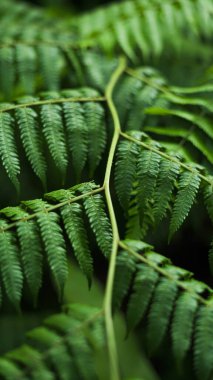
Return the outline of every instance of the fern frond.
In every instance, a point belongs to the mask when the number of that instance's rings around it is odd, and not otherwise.
[[[211,301],[207,307],[201,307],[198,313],[197,318],[195,324],[195,339],[194,358],[194,362],[195,368],[198,378],[206,380],[212,376],[213,366],[212,358],[213,350],[213,339],[212,335],[213,335],[212,329],[213,313],[213,306]]]
[[[95,362],[91,361],[92,351],[86,336],[85,336],[84,332],[77,328],[79,327],[79,322],[78,321],[77,323],[73,323],[72,330],[72,335],[68,337],[67,342],[68,346],[72,353],[78,369],[79,374],[81,378],[85,380],[89,379],[90,380],[97,379],[96,373],[95,372],[94,363]]]
[[[106,133],[104,125],[104,111],[100,104],[96,103],[89,102],[84,105],[85,118],[85,122],[88,128],[88,158],[89,174],[91,179],[94,174],[95,170],[98,166],[102,157],[106,144]]]
[[[179,367],[183,362],[183,360],[189,350],[192,343],[192,336],[194,329],[194,323],[196,315],[198,308],[198,300],[189,293],[183,292],[179,297],[177,301],[172,322],[172,329],[171,333],[172,339],[172,347],[175,358]]]
[[[37,98],[26,96],[18,99],[18,104],[1,104],[0,117],[0,157],[8,175],[14,185],[18,188],[18,176],[21,170],[19,160],[19,156],[22,152],[17,151],[15,137],[18,133],[16,126],[18,124],[21,140],[23,146],[27,157],[34,172],[40,179],[46,188],[46,158],[44,154],[44,141],[45,139],[55,165],[64,180],[68,163],[72,162],[75,170],[79,178],[87,161],[90,168],[91,173],[96,169],[100,162],[106,146],[106,135],[104,109],[97,101],[105,99],[98,96],[95,90],[88,88],[82,88],[79,90],[67,90],[60,93],[54,92],[47,92],[43,93]],[[72,157],[68,156],[67,151],[67,144]],[[94,141],[96,141],[96,147],[94,150]]]
[[[126,252],[122,252],[117,258],[116,266],[115,279],[113,293],[113,302],[112,300],[113,310],[114,310],[118,309],[121,305],[124,298],[127,294],[130,286],[131,284],[132,278],[135,271],[135,263],[133,259]]]
[[[48,380],[54,380],[54,375],[43,361],[42,355],[36,350],[28,345],[24,345],[17,349],[16,349],[10,352],[6,355],[7,358],[11,360],[11,362],[16,362],[21,365],[26,367],[30,364],[28,363],[33,363],[33,366],[30,374],[32,379],[34,380],[39,377],[44,378]]]
[[[212,88],[207,86],[188,87],[186,88],[168,86],[163,76],[155,70],[146,67],[134,69],[127,68],[126,71],[129,77],[123,79],[119,87],[121,94],[117,94],[119,115],[121,115],[122,127],[127,130],[143,130],[149,133],[154,133],[161,141],[162,145],[166,146],[169,138],[176,146],[175,151],[179,152],[181,146],[185,144],[188,151],[193,153],[193,161],[197,161],[197,149],[200,153],[200,158],[199,160],[202,164],[202,155],[212,164],[213,158],[212,152],[213,148],[212,139],[211,114],[213,109],[209,92],[212,93]],[[125,100],[125,96],[128,101],[129,95],[134,88],[136,89],[132,95],[130,103],[126,107]],[[159,115],[162,120],[159,126]],[[199,95],[206,91],[206,94]],[[192,150],[192,146],[196,148]]]
[[[68,145],[72,158],[73,166],[76,172],[76,175],[79,180],[83,169],[85,165],[87,156],[88,148],[88,125],[86,125],[84,115],[84,111],[79,103],[65,103],[63,109],[64,107],[64,111],[68,140]]]
[[[181,127],[182,126],[178,126],[178,130],[176,127],[164,127],[166,128],[158,127],[145,127],[144,129],[147,133],[152,132],[150,133],[154,133],[155,136],[164,136],[164,138],[173,137],[175,138],[178,137],[182,139],[181,141],[187,143],[191,143],[200,153],[202,155],[211,163],[213,163],[213,154],[212,150],[213,146],[211,141],[210,139],[208,145],[206,144],[206,140],[203,136],[199,131],[193,130],[193,132]],[[180,148],[180,142],[178,145],[176,142],[176,146],[173,151],[177,151],[179,154]],[[161,142],[162,145],[166,146],[166,142],[162,141]],[[193,161],[193,158],[188,161]],[[186,149],[189,151],[189,148]]]
[[[179,173],[180,167],[177,163],[163,159],[161,159],[158,178],[157,179],[156,187],[155,188],[153,197],[154,201],[154,214],[155,222],[158,223],[162,220],[167,210],[169,202],[171,198],[176,179]]]
[[[10,231],[2,231],[8,225],[2,219],[0,222],[0,245],[1,249],[0,262],[0,268],[1,276],[5,291],[8,297],[12,304],[17,308],[19,307],[19,303],[21,298],[23,282],[23,279],[18,251],[14,238]]]
[[[15,48],[17,67],[17,71],[19,79],[19,84],[21,88],[25,93],[30,94],[34,93],[35,89],[35,81],[37,65],[37,58],[35,49],[31,46],[26,46],[23,44],[17,44]]]
[[[118,89],[115,93],[115,100],[119,115],[122,128],[122,129],[126,129],[128,127],[125,127],[128,120],[129,113],[130,111],[134,106],[135,99],[137,99],[139,90],[143,85],[141,81],[139,81],[134,77],[128,76],[124,76],[118,85]],[[134,127],[133,129],[135,130],[138,128]],[[137,122],[138,124],[138,119]]]
[[[114,50],[119,46],[124,53],[133,60],[135,57],[135,50],[139,49],[144,57],[151,54],[160,55],[165,46],[175,49],[179,47],[184,38],[183,29],[183,24],[185,27],[185,32],[190,40],[192,38],[199,43],[200,36],[204,35],[208,36],[212,30],[207,12],[211,13],[212,7],[210,0],[206,0],[202,7],[202,15],[200,15],[200,0],[194,2],[188,1],[187,4],[183,1],[179,0],[177,4],[168,2],[160,3],[155,1],[147,2],[143,0],[137,1],[126,1],[121,4],[113,4],[110,6],[96,10],[78,18],[75,24],[78,32],[80,45],[85,46],[99,46],[107,52]],[[205,27],[203,21],[203,16],[205,19]],[[92,17],[93,23],[90,22]]]
[[[42,264],[43,259],[42,252],[42,248],[39,233],[37,226],[34,222],[29,220],[25,220],[25,218],[29,217],[29,214],[19,207],[7,207],[0,212],[10,219],[15,221],[20,220],[17,224],[17,236],[19,241],[20,247],[20,253],[23,272],[30,290],[30,292],[33,298],[33,304],[36,305],[39,290],[40,290],[42,282]]]
[[[151,268],[147,267],[146,269],[144,265],[138,264],[137,271],[136,275],[134,279],[133,290],[128,303],[127,316],[127,323],[128,331],[133,329],[143,318],[146,312],[152,296],[154,289],[159,278],[159,275]]]
[[[31,201],[24,201],[23,204],[32,210],[39,213],[37,217],[37,221],[40,229],[41,235],[44,245],[49,265],[59,297],[61,298],[63,291],[64,286],[68,273],[66,254],[64,239],[62,234],[62,230],[59,224],[59,216],[54,212],[47,212],[47,205],[44,201],[40,200],[33,200]]]
[[[65,313],[53,315],[44,321],[44,326],[38,327],[28,333],[28,343],[14,350],[7,353],[0,358],[0,373],[3,380],[10,380],[16,376],[16,380],[36,379],[40,378],[50,380],[57,378],[61,380],[69,380],[71,375],[73,379],[89,379],[93,380],[98,378],[95,363],[95,356],[98,349],[104,349],[106,344],[104,334],[104,328],[100,311],[95,308],[89,308],[81,310],[81,305],[71,305]],[[91,337],[94,341],[91,345]],[[97,333],[97,326],[98,328],[98,336]]]
[[[160,108],[148,108],[145,112],[150,114],[165,115],[171,115],[179,117],[185,120],[190,122],[198,127],[204,132],[206,133],[206,135],[212,139],[213,137],[212,125],[210,119],[206,117],[200,115],[196,115],[193,113],[188,112],[184,110],[175,110]]]
[[[168,279],[162,279],[157,286],[153,298],[150,311],[148,317],[147,340],[148,346],[150,353],[154,353],[158,349],[162,342],[168,328],[171,315],[174,305],[175,300],[177,296],[178,288],[176,284]]]
[[[102,196],[99,194],[95,195],[89,196],[84,199],[84,207],[90,223],[90,225],[94,233],[99,247],[105,256],[109,259],[112,245],[112,230],[110,222],[105,210],[105,207]]]
[[[137,174],[138,188],[137,193],[138,199],[140,212],[143,214],[145,206],[147,201],[151,198],[155,188],[158,174],[161,157],[156,153],[152,151],[143,150],[139,156],[137,164]]]
[[[127,240],[119,244],[122,250],[119,254],[118,258],[124,253],[134,260],[135,270],[133,276],[133,289],[129,286],[129,291],[130,297],[127,309],[127,326],[128,330],[136,326],[142,320],[146,320],[144,325],[146,332],[149,351],[153,354],[160,346],[164,338],[171,334],[173,352],[174,358],[179,368],[183,366],[183,360],[188,352],[192,351],[195,358],[195,367],[198,368],[198,378],[201,379],[203,372],[206,379],[209,378],[212,368],[212,344],[211,335],[209,329],[211,325],[212,311],[212,290],[205,284],[191,278],[191,273],[178,267],[173,266],[167,258],[152,251],[152,247],[147,247],[147,252],[144,251],[142,242]],[[204,315],[200,325],[200,314]],[[209,356],[205,356],[208,350]]]
[[[1,240],[0,255],[2,263],[0,259],[0,272],[2,275],[4,287],[9,298],[17,308],[22,294],[22,281],[24,276],[35,306],[42,283],[43,266],[47,264],[54,285],[61,300],[64,286],[68,274],[66,250],[66,245],[68,242],[65,235],[66,232],[77,260],[81,269],[86,276],[90,286],[93,272],[93,259],[89,244],[85,224],[85,217],[88,217],[88,225],[94,233],[96,243],[108,259],[111,252],[112,242],[112,231],[108,216],[105,210],[105,205],[103,199],[98,193],[103,192],[103,187],[101,188],[92,182],[80,184],[68,190],[62,189],[45,194],[45,200],[40,199],[36,199],[28,201],[22,201],[20,206],[16,207],[6,207],[0,211],[1,216],[0,219],[1,228],[0,235]],[[84,206],[81,203],[82,199]]]
[[[115,185],[119,200],[124,210],[127,208],[129,204],[134,181],[136,176],[137,160],[139,154],[139,150],[138,146],[134,142],[126,141],[125,140],[120,142],[118,149],[117,155],[117,159],[115,169]]]
[[[4,166],[7,173],[12,182],[18,191],[19,187],[19,183],[18,176],[20,172],[20,165],[16,148],[15,141],[13,126],[13,119],[9,113],[4,113],[0,111],[0,154],[3,166]]]
[[[169,240],[171,239],[172,235],[176,232],[183,222],[188,214],[192,205],[193,204],[200,185],[200,178],[196,170],[193,172],[183,172],[180,177],[179,182],[179,187],[172,212],[171,220],[169,230]]]
[[[14,362],[13,364],[10,360],[1,357],[0,360],[0,374],[3,379],[8,380],[19,379],[27,380],[22,371]]]
[[[138,201],[136,195],[137,193],[134,187],[132,192],[133,198],[130,200],[128,212],[128,217],[126,225],[125,237],[128,239],[138,239],[138,240],[142,238],[141,223],[139,212]]]
[[[49,89],[54,91],[59,89],[59,84],[61,68],[63,67],[63,57],[60,53],[60,51],[57,47],[53,46],[47,46],[46,44],[42,45],[42,43],[38,48],[38,52],[39,56],[41,73],[42,73],[44,79],[45,85],[45,87]],[[51,61],[51,66],[50,64]]]
[[[91,280],[93,268],[93,262],[91,254],[89,247],[88,240],[85,227],[84,228],[83,219],[82,208],[80,204],[76,203],[72,203],[67,205],[62,208],[61,212],[66,231],[73,247],[74,252],[79,263],[80,267],[84,273],[87,277],[89,284],[91,284]]]
[[[23,108],[16,110],[16,119],[20,130],[20,134],[23,146],[25,150],[27,158],[30,162],[35,173],[40,179],[45,188],[46,185],[46,164],[42,144],[41,137],[37,120],[38,116],[34,109],[28,107]]]
[[[14,52],[13,48],[9,47],[2,47],[4,48],[0,48],[0,91],[5,94],[5,97],[10,97],[12,93],[13,86],[15,74],[14,69]],[[7,75],[6,77],[5,73],[6,71]]]
[[[61,109],[59,105],[52,105],[48,104],[41,107],[41,116],[43,131],[45,137],[51,154],[56,165],[59,169],[64,179],[65,176],[68,160],[66,147],[65,142],[65,134],[63,128],[63,122],[62,120]]]
[[[53,367],[54,373],[56,373],[60,380],[69,380],[72,373],[73,375],[73,368],[72,361],[69,354],[67,347],[61,342],[61,337],[53,331],[45,327],[39,327],[28,333],[28,338],[29,336],[31,342],[38,348],[42,350],[48,350],[49,357],[48,360],[49,364]]]

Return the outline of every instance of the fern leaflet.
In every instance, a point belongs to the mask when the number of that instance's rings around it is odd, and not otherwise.
[[[89,248],[86,230],[83,224],[82,209],[80,204],[74,202],[63,207],[61,211],[62,216],[66,231],[73,247],[74,252],[79,263],[80,267],[84,273],[87,277],[89,284],[91,284],[91,280],[93,268],[93,262],[90,250]]]
[[[195,170],[191,172],[184,171],[180,176],[178,193],[177,194],[172,212],[172,214],[169,231],[169,241],[172,236],[178,229],[185,219],[189,212],[191,207],[194,202],[197,193],[199,189],[200,182],[200,178]]]
[[[120,142],[118,150],[117,157],[115,172],[115,182],[116,190],[120,203],[125,210],[128,206],[130,199],[134,181],[136,176],[136,170],[137,158],[139,153],[139,149],[137,145],[133,142],[128,141],[124,141]]]
[[[18,157],[15,143],[14,132],[12,126],[13,119],[9,113],[2,113],[0,109],[0,154],[3,165],[10,178],[17,190],[19,189],[19,183],[18,176],[20,172],[20,165]]]
[[[213,369],[212,355],[213,351],[213,339],[212,335],[213,335],[212,329],[213,313],[213,307],[212,302],[206,307],[201,307],[197,316],[195,327],[195,344],[194,357],[195,369],[197,374],[200,379],[208,380],[211,377]]]
[[[29,209],[39,212],[37,219],[45,249],[47,256],[47,258],[55,284],[60,299],[62,297],[64,285],[68,274],[68,270],[67,266],[65,245],[62,233],[62,230],[59,224],[59,216],[54,212],[48,212],[46,209],[46,203],[41,200],[35,200],[31,201],[27,201],[23,202]]]
[[[18,309],[21,296],[23,283],[23,278],[18,255],[18,250],[15,244],[13,235],[9,232],[2,231],[0,233],[0,245],[1,249],[0,262],[0,269],[2,281],[6,292],[10,301],[14,304]],[[0,222],[0,229],[6,227],[6,223],[2,219]]]

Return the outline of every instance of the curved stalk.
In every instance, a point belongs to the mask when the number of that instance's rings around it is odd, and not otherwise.
[[[114,73],[113,73],[106,89],[105,97],[114,123],[114,132],[110,149],[106,169],[104,181],[104,187],[112,228],[113,237],[112,248],[109,266],[104,303],[104,312],[109,356],[110,368],[110,374],[111,380],[120,380],[118,359],[115,336],[112,315],[112,300],[113,286],[115,273],[116,259],[119,241],[119,235],[116,218],[111,197],[109,185],[113,161],[115,154],[116,147],[118,142],[121,130],[118,114],[112,99],[113,90],[119,78],[125,70],[126,62],[124,58],[120,58],[119,64]]]

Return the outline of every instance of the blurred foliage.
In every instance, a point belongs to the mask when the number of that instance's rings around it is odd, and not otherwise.
[[[212,163],[212,110],[198,101],[202,100],[212,103],[212,91],[201,91],[202,86],[211,85],[213,79],[212,26],[208,24],[213,11],[199,1],[203,14],[203,20],[195,32],[193,26],[199,15],[193,19],[190,12],[190,1],[181,2],[184,9],[183,22],[174,34],[168,35],[164,21],[150,18],[151,26],[145,26],[144,40],[135,38],[136,34],[131,33],[131,27],[124,22],[118,22],[120,29],[115,27],[118,18],[124,14],[115,7],[125,1],[81,0],[77,1],[59,0],[29,0],[24,2],[29,6],[29,20],[22,14],[24,28],[17,15],[8,31],[9,41],[13,32],[27,40],[29,36],[44,39],[53,38],[55,46],[26,51],[26,59],[32,62],[32,68],[23,80],[27,70],[23,64],[24,60],[14,60],[18,74],[13,73],[14,66],[8,58],[2,70],[7,71],[6,92],[2,91],[4,87],[4,75],[1,75],[1,100],[11,102],[0,107],[13,107],[26,101],[23,97],[29,88],[27,101],[32,106],[34,101],[71,97],[72,87],[93,87],[97,90],[94,96],[102,96],[120,54],[127,55],[129,68],[135,70],[131,78],[125,74],[118,84],[114,97],[125,131],[131,135],[131,130],[136,129],[140,139],[149,145],[154,138],[161,146],[156,148],[169,154],[173,150],[183,155],[183,162],[187,164],[191,161],[203,166],[196,168],[204,175],[213,174]],[[203,183],[187,220],[168,245],[169,220],[165,219],[155,228],[147,228],[146,241],[155,246],[156,250],[172,260],[173,264],[195,273],[195,278],[213,287],[213,279],[209,269],[208,252],[212,237],[212,226],[204,206],[201,192],[204,187]],[[162,346],[149,362],[147,357],[145,337],[147,326],[142,323],[125,340],[126,330],[123,313],[115,316],[115,326],[122,373],[130,380],[171,380],[194,380],[195,376],[192,367],[192,353],[187,354],[184,364],[184,373],[176,370],[176,364],[171,351],[171,336],[167,333]],[[10,302],[4,301],[0,318],[1,355],[26,342],[24,334],[29,330],[41,324],[44,318],[61,310],[53,285],[52,274],[45,268],[49,265],[45,262],[42,291],[39,295],[37,309],[32,310],[32,297],[24,281],[24,295],[21,302],[22,314],[15,314]],[[106,259],[102,257],[85,212],[82,219],[86,225],[91,250],[94,256],[94,270],[97,280],[93,281],[91,291],[87,287],[87,281],[76,265],[78,258],[69,267],[69,273],[65,289],[63,303],[84,303],[91,306],[100,307],[102,303],[107,270]],[[12,176],[4,171],[5,159],[0,170],[1,182],[1,193],[0,204],[1,208],[18,205],[22,200],[30,200],[43,197],[44,187],[35,173],[32,162],[27,162],[25,148],[21,135],[16,132],[15,137],[20,164],[22,169],[20,177],[21,188],[19,194],[10,180]],[[77,183],[75,175],[70,176],[85,159],[80,156],[76,160],[76,167],[68,159],[66,168],[68,175],[64,180],[57,168],[62,155],[57,156],[48,139],[50,129],[45,132],[45,123],[40,114],[40,108],[37,106],[34,116],[42,130],[43,152],[48,167],[46,191],[53,191],[63,187],[67,188]],[[112,121],[106,106],[102,106],[105,113],[103,119],[107,129],[107,134],[100,143],[102,151],[97,158],[98,170],[88,176],[88,161],[81,174],[81,183],[92,178],[101,183],[104,174],[112,132]],[[188,127],[187,117],[180,119],[168,112],[173,106],[176,111],[193,113],[194,122],[190,124],[191,135],[200,116],[209,121],[207,134],[202,128],[198,131],[196,143],[191,142],[187,135],[174,135],[174,130],[185,133]],[[128,228],[122,208],[115,194],[114,184],[112,180],[112,192],[116,210],[116,215],[121,237],[124,238]],[[96,360],[101,380],[109,380],[108,365],[105,351],[96,356]],[[116,17],[104,8],[105,24],[98,21],[100,16],[96,8],[108,4],[114,5]],[[168,209],[170,213],[178,192],[179,184],[176,180]],[[62,101],[61,124],[64,130],[69,121]],[[69,44],[77,44],[77,48],[61,50],[57,47],[65,40]],[[182,104],[172,103],[171,94],[184,99]],[[122,312],[126,313],[130,292],[124,298]],[[31,17],[38,17],[38,27],[31,28]],[[93,12],[89,21],[80,16],[87,11]],[[18,124],[18,113],[11,117],[13,127]],[[75,118],[86,114],[86,109],[76,111]],[[132,187],[131,199],[134,209],[135,191],[133,182]],[[38,16],[31,15],[31,7],[35,5]],[[187,103],[188,97],[196,99],[194,106]],[[189,86],[198,88],[194,92],[187,94]],[[156,28],[162,26],[161,42]],[[44,60],[47,49],[52,61]],[[77,151],[69,153],[76,157],[81,150],[79,145]],[[129,181],[124,169],[121,180]],[[62,138],[59,133],[55,138],[56,144]],[[64,242],[69,255],[68,237]],[[69,136],[64,133],[64,142],[69,141]],[[137,235],[137,229],[133,223],[132,231]],[[81,97],[83,93],[74,92],[74,96]],[[139,83],[141,74],[144,80],[143,85]],[[140,11],[134,18],[140,21]],[[9,55],[14,53],[12,43]],[[170,92],[170,101],[164,94]],[[148,32],[148,28],[153,28],[153,34]],[[123,204],[128,204],[124,194]],[[180,45],[175,51],[174,44]],[[159,53],[154,52],[159,49],[163,50]],[[59,115],[55,111],[55,120]],[[205,299],[207,290],[202,295]],[[92,126],[93,120],[87,123]],[[209,350],[211,356],[212,345]]]

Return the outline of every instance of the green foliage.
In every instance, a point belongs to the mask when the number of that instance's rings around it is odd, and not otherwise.
[[[91,288],[95,275],[100,279],[104,288],[103,305],[96,309],[81,304],[64,306],[63,312],[49,317],[42,326],[32,329],[22,346],[0,356],[0,379],[5,380],[103,379],[118,380],[128,378],[156,380],[154,372],[149,375],[136,365],[130,372],[124,370],[122,352],[117,353],[117,326],[113,319],[117,312],[122,312],[126,319],[127,335],[131,337],[137,327],[139,341],[142,332],[143,338],[138,352],[145,364],[141,348],[154,360],[171,345],[171,356],[174,360],[174,369],[167,375],[159,373],[166,380],[171,377],[180,380],[191,378],[210,380],[213,374],[212,290],[204,281],[211,285],[210,272],[199,283],[190,271],[174,265],[167,257],[155,252],[152,242],[161,247],[171,239],[187,220],[191,232],[197,224],[208,244],[213,217],[213,188],[212,165],[213,161],[212,92],[212,18],[213,8],[211,0],[164,1],[128,0],[99,8],[84,14],[75,14],[62,6],[58,17],[54,8],[41,8],[14,0],[1,0],[0,6],[0,169],[2,194],[0,216],[0,303],[2,315],[13,307],[18,311],[27,307],[40,307],[40,296],[44,294],[46,306],[49,311],[49,293],[57,294],[59,302],[64,302],[64,288],[72,278],[72,260],[76,263]],[[206,206],[211,225],[203,230],[201,216],[206,218],[202,203]],[[18,200],[11,196],[7,177],[15,187]],[[213,273],[213,247],[211,243],[209,254],[210,269]],[[79,297],[85,286],[83,282],[76,285],[75,291]],[[4,193],[8,193],[9,207],[4,202]],[[192,249],[186,245],[186,257]],[[180,259],[173,255],[174,263]]]
[[[27,201],[23,201],[20,207],[6,207],[0,211],[7,219],[1,217],[1,232],[0,236],[1,240],[1,274],[5,290],[11,302],[17,307],[21,298],[23,283],[23,276],[25,277],[35,305],[42,280],[42,269],[45,263],[44,258],[46,259],[53,283],[56,288],[59,298],[61,299],[65,282],[68,274],[65,231],[69,238],[73,251],[82,270],[88,278],[90,284],[93,267],[92,253],[88,243],[87,234],[84,225],[84,216],[83,205],[77,202],[78,198],[77,194],[80,193],[84,200],[89,223],[96,236],[98,246],[102,249],[104,254],[106,254],[106,248],[109,252],[112,238],[109,230],[106,235],[106,231],[110,229],[108,217],[103,207],[103,202],[101,194],[96,195],[92,195],[90,190],[94,186],[88,182],[80,186],[76,195],[74,189],[53,191],[45,196],[52,203],[39,199]],[[94,220],[94,204],[97,208],[100,204],[100,222],[98,225]],[[104,231],[101,236],[97,233]],[[98,187],[97,191],[102,191]],[[19,250],[20,244],[20,255],[18,254]]]
[[[20,164],[17,149],[15,144],[16,126],[18,124],[22,144],[27,157],[34,172],[40,179],[45,187],[46,183],[46,176],[47,166],[46,157],[44,153],[44,147],[48,147],[51,156],[56,168],[59,172],[64,180],[66,176],[68,162],[72,164],[78,179],[86,162],[88,162],[90,173],[93,174],[99,163],[105,149],[106,139],[106,134],[104,122],[104,111],[101,105],[96,103],[99,99],[97,92],[83,87],[81,90],[71,91],[67,90],[60,94],[55,92],[46,92],[42,94],[40,98],[32,98],[28,97],[20,98],[18,104],[1,104],[0,122],[1,160],[9,178],[18,189],[19,184]],[[96,141],[96,148],[88,150],[87,146],[91,147],[91,137],[95,138],[94,134],[96,130],[99,136]],[[81,97],[86,93],[82,103],[77,102],[77,98]],[[93,103],[92,108],[93,116],[91,116],[91,104],[87,105],[87,101]],[[71,153],[71,158],[67,151],[68,148]]]
[[[35,379],[39,376],[48,380],[58,378],[62,380],[70,379],[70,375],[74,379],[97,379],[97,374],[93,364],[97,350],[104,349],[105,342],[102,318],[100,313],[97,309],[92,307],[82,311],[80,305],[71,305],[66,312],[54,315],[50,317],[44,322],[44,326],[36,328],[28,333],[28,343],[10,352],[0,359],[0,373],[2,379],[11,379],[16,377],[17,380],[30,378]]]
[[[115,295],[117,305],[123,301],[123,295],[128,293],[127,287],[129,288],[130,294],[126,312],[128,331],[133,328],[142,320],[146,328],[148,350],[153,353],[162,346],[165,336],[171,335],[172,345],[172,351],[178,366],[179,370],[184,367],[184,359],[188,351],[192,350],[194,358],[196,371],[198,372],[198,378],[202,378],[203,374],[207,380],[212,370],[212,365],[211,354],[205,356],[203,352],[211,352],[212,348],[208,334],[211,334],[209,330],[212,319],[212,290],[204,284],[193,279],[190,272],[171,265],[169,260],[149,249],[144,252],[138,241],[124,241],[121,247],[126,246],[126,250],[119,253],[118,260],[118,269],[122,260],[128,261],[133,253],[137,255],[132,268],[133,278],[133,286],[131,287],[130,281],[125,281],[127,272],[123,271],[123,280],[122,282],[120,272],[116,272],[115,287]],[[201,320],[198,315],[202,315]],[[140,254],[136,254],[138,250]]]

